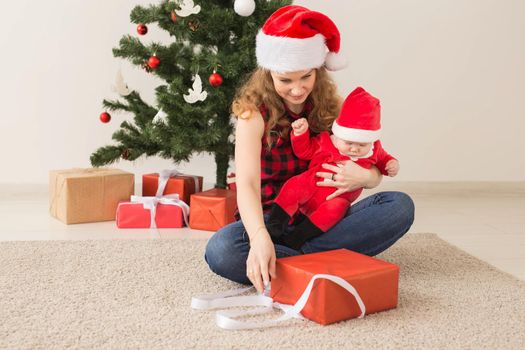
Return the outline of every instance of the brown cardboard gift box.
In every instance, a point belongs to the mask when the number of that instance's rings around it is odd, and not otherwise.
[[[87,169],[79,169],[57,170],[50,171],[49,180],[49,186],[50,214],[65,223],[69,224],[115,220],[116,209],[119,202],[129,200],[134,193],[134,174],[117,169],[105,168],[89,168]]]

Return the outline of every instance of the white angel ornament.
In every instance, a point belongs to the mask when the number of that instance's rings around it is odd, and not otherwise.
[[[159,109],[157,114],[154,116],[153,121],[154,122],[166,122],[166,118],[168,115],[161,109]]]
[[[117,93],[121,96],[128,96],[131,92],[124,80],[121,70],[119,69],[116,76],[115,85],[112,86],[112,90]]]
[[[200,12],[201,8],[199,5],[195,5],[193,0],[183,0],[179,10],[175,10],[176,14],[181,17],[185,17],[189,16],[193,14],[197,14]]]
[[[200,101],[204,101],[207,97],[207,92],[202,90],[202,81],[199,75],[197,74],[196,73],[195,78],[191,89],[188,89],[188,93],[187,95],[183,95],[184,100],[188,103],[192,104],[197,102]]]

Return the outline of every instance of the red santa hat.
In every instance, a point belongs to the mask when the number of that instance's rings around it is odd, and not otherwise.
[[[289,5],[279,9],[270,16],[259,32],[256,39],[256,55],[259,66],[282,73],[318,68],[324,64],[328,70],[338,70],[347,66],[346,59],[339,54],[340,46],[340,33],[332,20],[322,13],[311,11],[301,6]]]
[[[350,93],[344,102],[339,116],[332,125],[332,133],[343,140],[358,142],[374,142],[380,138],[381,129],[380,120],[380,101],[371,95],[360,86]]]

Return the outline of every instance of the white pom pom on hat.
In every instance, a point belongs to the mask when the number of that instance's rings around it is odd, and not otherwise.
[[[319,12],[311,11],[305,7],[294,5],[290,5],[281,8],[274,12],[265,23],[256,38],[256,53],[258,65],[271,70],[281,72],[289,72],[317,68],[325,65],[328,70],[339,70],[347,66],[347,60],[340,53],[340,34],[338,28],[330,18]]]
[[[326,68],[331,71],[335,71],[343,69],[347,67],[348,66],[348,62],[347,58],[339,53],[329,52],[326,57],[325,64]]]

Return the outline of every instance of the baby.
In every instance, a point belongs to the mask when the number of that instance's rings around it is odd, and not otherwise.
[[[332,186],[322,187],[315,185],[321,179],[315,175],[318,171],[327,171],[321,167],[323,163],[342,166],[341,162],[352,161],[365,168],[375,165],[384,175],[395,176],[399,170],[399,162],[383,149],[379,140],[380,134],[380,101],[358,86],[346,99],[339,115],[332,127],[333,136],[325,131],[314,137],[310,137],[308,122],[304,117],[292,123],[291,141],[293,150],[297,157],[310,161],[308,170],[286,181],[271,208],[267,228],[274,242],[298,250],[307,240],[318,236],[327,231],[342,219],[353,201],[357,199],[362,192],[362,188],[350,192],[346,192],[330,200],[325,199],[338,189]],[[299,211],[304,215],[303,220],[298,223],[290,233],[283,233],[291,218]],[[331,179],[323,179],[334,182],[334,172]]]

